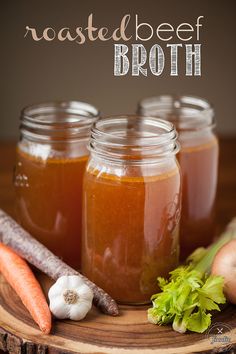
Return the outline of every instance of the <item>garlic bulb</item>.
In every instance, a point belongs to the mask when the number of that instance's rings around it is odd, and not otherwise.
[[[83,319],[91,308],[92,306],[93,294],[92,290],[88,287],[80,277],[75,275],[70,276],[63,276],[58,279],[49,290],[48,295],[50,303],[49,307],[54,316],[59,319],[66,319],[66,318],[77,321]]]

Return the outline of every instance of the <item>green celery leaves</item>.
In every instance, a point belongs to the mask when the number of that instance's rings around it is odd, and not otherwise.
[[[226,302],[223,292],[223,278],[219,276],[207,275],[195,269],[194,268],[194,261],[191,265],[185,266],[180,266],[170,273],[169,281],[162,278],[158,278],[159,285],[161,292],[152,296],[153,307],[148,310],[148,318],[149,322],[160,325],[172,323],[173,329],[183,334],[187,330],[202,333],[207,330],[211,323],[211,314],[207,312],[214,310],[220,311],[218,304],[222,304]]]

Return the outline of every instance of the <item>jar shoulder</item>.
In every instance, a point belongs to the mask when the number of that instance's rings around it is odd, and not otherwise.
[[[91,175],[96,176],[96,178],[102,178],[106,177],[113,178],[121,178],[125,179],[134,178],[154,177],[163,178],[167,177],[171,175],[180,175],[179,165],[175,157],[172,157],[164,160],[157,163],[146,163],[137,165],[128,163],[123,160],[123,163],[117,164],[99,159],[95,157],[90,156],[87,165],[86,170],[85,177]]]
[[[218,139],[216,134],[211,130],[200,130],[198,131],[185,131],[179,132],[179,141],[182,149],[185,148],[193,147],[200,148],[201,146],[210,145],[217,147],[218,147]]]
[[[22,155],[27,158],[33,159],[37,159],[43,161],[57,159],[65,159],[84,158],[88,158],[89,153],[87,147],[88,141],[84,141],[73,143],[60,142],[56,143],[52,143],[44,142],[46,143],[38,142],[34,142],[24,139],[20,139],[17,145],[17,155]]]

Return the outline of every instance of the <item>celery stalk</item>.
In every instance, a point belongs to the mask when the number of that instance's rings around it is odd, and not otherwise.
[[[209,275],[212,262],[218,250],[225,244],[233,239],[236,239],[236,218],[234,218],[228,226],[223,234],[210,246],[205,250],[203,249],[196,251],[189,257],[190,263],[184,266],[180,266],[170,273],[170,277],[168,281],[162,278],[158,278],[160,288],[161,292],[152,296],[152,308],[148,309],[148,320],[152,323],[162,325],[172,323],[173,330],[183,333],[188,330],[200,333],[204,332],[211,325],[211,315],[210,311],[215,310],[221,311],[218,305],[227,302],[223,293],[223,278],[219,276]]]
[[[205,273],[205,272],[209,272],[214,258],[219,249],[225,244],[230,241],[234,239],[236,239],[236,218],[234,218],[229,224],[227,227],[226,231],[208,248],[207,252],[199,262],[195,265],[195,269]]]

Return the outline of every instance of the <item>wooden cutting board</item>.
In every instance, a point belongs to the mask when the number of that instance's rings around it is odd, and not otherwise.
[[[120,317],[112,317],[104,315],[99,312],[94,307],[85,320],[79,322],[67,321],[54,321],[53,326],[53,330],[51,335],[44,335],[40,332],[27,311],[22,304],[19,298],[0,275],[0,349],[14,353],[44,353],[53,354],[57,353],[122,354],[181,354],[201,352],[206,353],[229,348],[236,349],[236,308],[232,306],[228,306],[220,313],[215,314],[213,318],[213,326],[208,334],[196,334],[190,333],[182,335],[175,332],[169,326],[161,327],[147,323],[146,313],[147,307],[141,306],[130,307],[120,306]],[[50,285],[50,280],[42,274],[37,275],[46,293]],[[216,338],[217,342],[213,344],[212,339]]]

